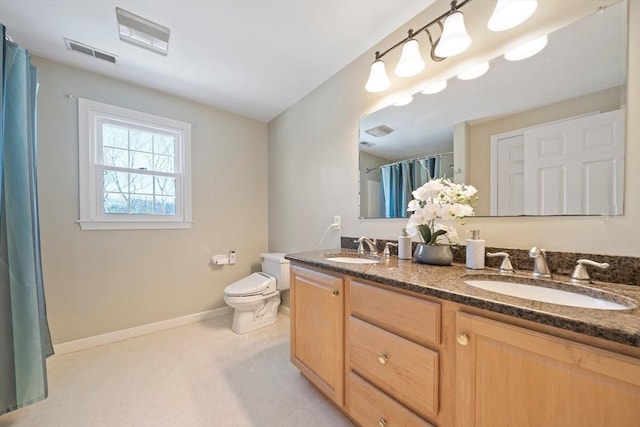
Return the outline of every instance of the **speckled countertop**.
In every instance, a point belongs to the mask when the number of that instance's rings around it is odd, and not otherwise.
[[[580,286],[582,293],[624,304],[628,303],[635,304],[636,308],[625,310],[603,310],[578,308],[534,301],[483,290],[466,284],[464,280],[490,278],[497,280],[517,281],[521,283],[533,282],[532,276],[524,272],[517,272],[515,276],[498,276],[497,269],[470,270],[461,264],[443,267],[420,264],[409,260],[399,260],[395,256],[375,264],[351,264],[329,261],[326,256],[336,256],[342,254],[356,256],[354,251],[333,249],[294,253],[285,255],[289,260],[406,290],[539,323],[592,336],[627,345],[640,348],[640,309],[636,303],[640,303],[640,286],[633,286],[614,283],[596,282],[587,286]],[[544,285],[561,289],[573,286],[566,277],[554,276],[553,281],[544,281]]]

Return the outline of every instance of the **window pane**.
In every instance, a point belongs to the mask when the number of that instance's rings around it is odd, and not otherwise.
[[[153,170],[153,156],[151,153],[147,153],[136,151],[130,151],[130,168],[134,169],[149,170]]]
[[[149,152],[149,153],[153,152],[152,139],[152,135],[151,133],[134,130],[130,130],[129,135],[130,149],[133,150]]]
[[[118,148],[128,149],[128,130],[124,128],[117,127],[111,124],[103,124],[103,146],[117,147]]]
[[[109,192],[116,193],[129,193],[129,174],[126,172],[120,172],[105,170],[103,173],[103,192],[105,193]]]
[[[155,177],[156,186],[155,191],[155,195],[167,196],[165,195],[174,196],[175,194],[175,188],[176,178],[166,177]]]
[[[153,196],[148,195],[143,195],[131,194],[131,207],[130,214],[152,214],[153,202]]]
[[[156,197],[155,202],[154,213],[161,215],[175,215],[175,197],[169,196],[159,196],[161,197]]]
[[[175,169],[175,159],[173,156],[155,155],[154,158],[154,170],[161,172],[168,172],[173,173]]]
[[[153,195],[153,176],[149,175],[137,174],[132,173],[130,176],[130,190],[131,194],[142,194]]]
[[[171,156],[175,156],[175,137],[167,135],[154,135],[154,153],[164,155]]]
[[[104,207],[104,213],[110,214],[114,213],[123,214],[128,214],[129,212],[128,195],[120,193],[104,193],[103,201]]]
[[[128,150],[116,148],[106,147],[106,145],[103,149],[104,165],[109,166],[128,168]]]

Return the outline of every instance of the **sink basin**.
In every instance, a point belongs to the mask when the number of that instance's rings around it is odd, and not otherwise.
[[[587,295],[581,293],[520,283],[511,282],[496,280],[466,280],[465,283],[475,287],[494,292],[515,297],[566,306],[594,309],[607,310],[625,310],[634,308],[638,305],[629,300],[626,304],[626,297],[622,297],[614,298],[618,296],[601,290],[602,295],[608,295],[621,302],[616,302]]]
[[[326,260],[331,261],[343,263],[358,264],[373,264],[378,263],[382,260],[378,259],[375,259],[359,257],[341,256],[336,256],[334,257],[327,257]]]

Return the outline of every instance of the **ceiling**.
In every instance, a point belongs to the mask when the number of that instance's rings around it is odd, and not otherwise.
[[[15,42],[30,50],[31,54],[189,99],[267,123],[414,16],[435,0],[125,0],[0,0],[0,19]],[[115,10],[116,6],[170,28],[169,54],[165,57],[120,41]],[[118,64],[113,64],[65,49],[65,37],[118,56]]]

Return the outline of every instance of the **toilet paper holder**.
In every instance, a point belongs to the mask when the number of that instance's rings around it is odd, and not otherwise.
[[[217,254],[219,255],[215,255],[210,259],[211,264],[218,265],[225,265],[229,264],[229,258],[227,255],[221,254]]]

